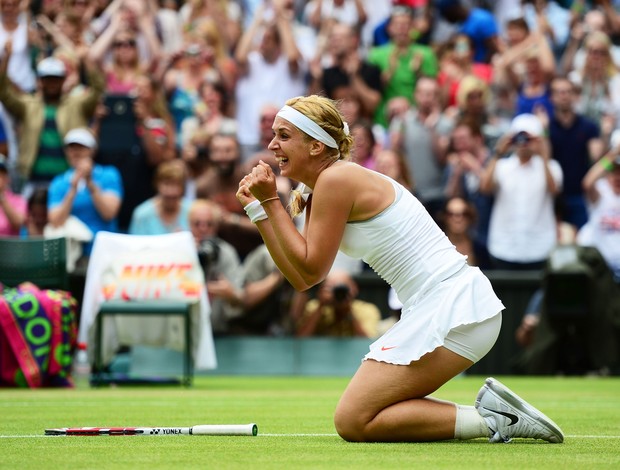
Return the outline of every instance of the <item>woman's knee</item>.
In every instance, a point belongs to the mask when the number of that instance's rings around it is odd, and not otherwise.
[[[365,431],[367,423],[363,422],[359,413],[355,413],[353,409],[349,407],[339,405],[336,410],[334,417],[334,423],[337,433],[345,440],[351,442],[361,442],[365,441]]]

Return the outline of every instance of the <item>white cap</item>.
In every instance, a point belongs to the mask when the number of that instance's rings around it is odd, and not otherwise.
[[[91,131],[85,128],[74,128],[67,133],[64,138],[64,145],[77,144],[87,147],[91,149],[95,149],[97,145],[96,140]]]
[[[66,68],[63,62],[57,58],[51,57],[47,57],[39,62],[37,66],[37,72],[38,76],[42,78],[47,77],[57,77],[64,78],[66,75]]]
[[[510,127],[510,133],[516,134],[520,132],[524,132],[534,137],[538,137],[542,136],[544,131],[542,123],[540,119],[536,116],[532,114],[524,113],[516,116],[512,121]]]

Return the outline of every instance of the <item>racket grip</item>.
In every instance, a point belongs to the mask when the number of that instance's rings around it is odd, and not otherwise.
[[[196,425],[192,427],[192,435],[212,435],[235,436],[240,436],[245,435],[252,436],[256,436],[258,432],[257,424],[251,423],[250,424],[228,425]]]

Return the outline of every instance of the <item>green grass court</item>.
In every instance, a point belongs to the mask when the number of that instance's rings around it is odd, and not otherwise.
[[[349,378],[198,376],[192,388],[163,386],[153,387],[127,387],[91,389],[86,383],[79,383],[77,389],[0,389],[0,469],[239,469],[400,469],[404,468],[427,469],[457,468],[488,469],[620,469],[620,378],[557,378],[497,377],[509,387],[546,413],[562,427],[567,439],[563,445],[551,445],[542,441],[516,440],[509,444],[488,444],[484,439],[423,444],[354,444],[343,441],[336,435],[332,422],[333,409]],[[90,426],[189,426],[199,424],[236,424],[257,422],[259,429],[257,437],[192,436],[44,437],[44,428]],[[436,393],[436,397],[471,405],[485,377],[458,377]]]

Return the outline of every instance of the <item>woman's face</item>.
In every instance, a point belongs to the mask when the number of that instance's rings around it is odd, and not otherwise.
[[[92,165],[93,157],[93,149],[79,144],[70,144],[65,147],[65,152],[67,159],[68,164],[73,168],[78,168],[85,165]]]
[[[518,26],[509,26],[506,31],[506,38],[509,45],[513,46],[520,43],[528,37],[528,31]]]
[[[202,93],[202,99],[209,109],[214,110],[222,111],[222,97],[216,88],[209,84],[203,86]]]
[[[137,43],[135,38],[133,35],[120,33],[115,39],[112,45],[114,52],[114,57],[117,62],[124,63],[135,62],[137,55]]]
[[[176,208],[180,203],[184,194],[184,189],[183,185],[177,181],[167,180],[163,180],[157,183],[157,192],[159,196],[163,206],[167,208]]]
[[[272,127],[275,135],[267,148],[273,152],[282,176],[286,176],[299,181],[299,176],[303,171],[309,158],[309,143],[305,141],[303,133],[288,121],[277,116]]]
[[[605,45],[601,43],[594,42],[588,46],[587,51],[587,60],[590,65],[597,66],[605,67],[609,63],[610,55],[609,48]]]
[[[472,133],[469,127],[462,125],[455,128],[452,133],[452,144],[454,151],[458,152],[465,151],[471,151],[473,144]]]
[[[445,209],[446,225],[447,231],[453,234],[463,234],[468,231],[470,224],[470,215],[468,206],[464,199],[456,198],[449,201]]]
[[[20,9],[20,0],[0,0],[0,13],[4,15],[15,15],[19,13]]]
[[[370,131],[360,126],[355,126],[352,131],[352,135],[354,143],[354,153],[356,160],[363,159],[369,156],[373,152],[372,142],[368,134]]]

